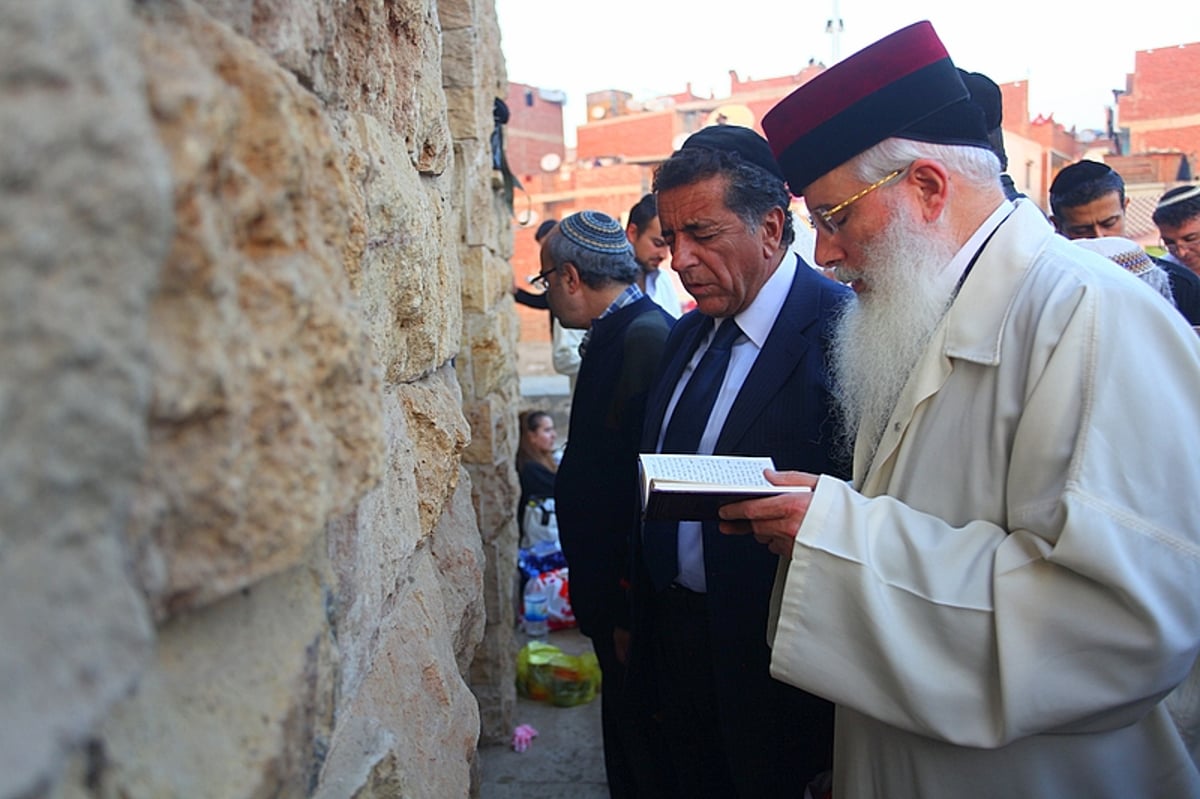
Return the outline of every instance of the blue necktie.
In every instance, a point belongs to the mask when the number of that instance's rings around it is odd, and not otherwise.
[[[742,331],[731,317],[717,327],[711,343],[687,382],[674,408],[665,432],[661,449],[662,453],[693,454],[697,452],[727,369],[733,344]],[[660,589],[667,587],[678,573],[678,523],[647,523],[644,543],[646,563],[655,586]]]
[[[677,402],[665,432],[661,451],[665,453],[693,454],[698,451],[703,433],[714,405],[727,369],[733,343],[741,331],[734,319],[726,319],[717,329],[711,343],[690,377]]]

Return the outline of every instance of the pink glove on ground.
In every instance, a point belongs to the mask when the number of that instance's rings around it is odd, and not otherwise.
[[[537,730],[528,724],[522,724],[515,728],[512,740],[512,746],[515,751],[519,753],[527,750],[533,738],[539,734]]]

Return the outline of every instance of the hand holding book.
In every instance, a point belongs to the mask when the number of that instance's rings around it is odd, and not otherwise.
[[[719,520],[718,510],[723,506],[749,499],[775,496],[780,494],[812,491],[809,485],[774,485],[763,476],[764,470],[774,468],[773,460],[766,457],[742,457],[711,455],[644,454],[639,457],[641,474],[643,517],[648,520],[691,521]]]
[[[791,559],[796,537],[808,511],[819,476],[795,471],[780,472],[768,470],[765,476],[768,481],[783,492],[770,497],[758,498],[724,506],[720,510],[720,531],[725,534],[736,535],[752,534],[757,542],[767,546],[772,553]]]

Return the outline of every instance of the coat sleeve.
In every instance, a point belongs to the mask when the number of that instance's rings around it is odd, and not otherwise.
[[[1098,322],[1104,307],[1087,300],[1044,349],[1041,365],[1016,393],[1024,402],[1005,460],[1004,519],[971,521],[954,526],[893,496],[865,497],[838,479],[821,477],[785,570],[773,646],[772,675],[895,727],[959,745],[990,748],[1039,733],[1077,733],[1118,728],[1142,717],[1190,672],[1200,645],[1200,518],[1190,492],[1200,483],[1200,364],[1195,337],[1148,302],[1108,309],[1108,324]],[[964,446],[988,447],[992,431],[980,430]],[[926,498],[961,486],[921,487]]]

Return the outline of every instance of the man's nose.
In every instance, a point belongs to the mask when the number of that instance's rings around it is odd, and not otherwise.
[[[668,253],[671,260],[671,268],[677,272],[679,272],[696,263],[694,248],[688,241],[676,241],[674,245],[668,248]]]
[[[814,256],[820,266],[830,268],[837,266],[845,257],[845,252],[833,241],[834,237],[819,228],[816,231],[816,243]]]

